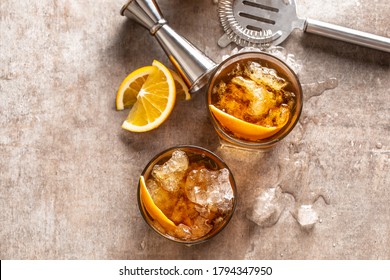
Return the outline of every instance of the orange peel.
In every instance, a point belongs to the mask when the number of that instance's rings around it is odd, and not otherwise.
[[[170,70],[161,63],[155,60],[151,63],[155,70],[150,73],[140,89],[135,102],[122,126],[126,130],[134,132],[144,132],[152,130],[158,127],[168,118],[174,107],[176,99],[176,90],[175,83]]]
[[[167,230],[173,230],[177,227],[174,222],[169,219],[156,205],[153,200],[146,186],[146,184],[145,180],[143,176],[140,176],[140,197],[143,204],[145,208],[152,218],[158,222],[161,226]]]
[[[191,94],[189,93],[189,89],[185,82],[184,81],[181,76],[174,71],[170,69],[170,71],[175,82],[176,90],[176,94],[178,98],[186,100],[190,100],[191,98]]]
[[[213,115],[220,124],[231,132],[237,137],[253,141],[260,140],[267,138],[277,133],[287,122],[287,121],[281,125],[276,127],[267,127],[254,124],[244,121],[229,114],[225,112],[210,104],[209,107],[210,110]]]

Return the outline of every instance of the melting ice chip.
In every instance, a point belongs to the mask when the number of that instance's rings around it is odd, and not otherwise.
[[[213,226],[207,222],[209,222],[209,221],[201,216],[197,216],[194,220],[192,226],[190,227],[184,224],[179,224],[175,230],[175,234],[179,237],[183,238],[184,239],[195,238],[199,238],[205,235],[212,230]]]
[[[278,76],[277,72],[273,69],[262,67],[259,63],[255,62],[251,62],[249,63],[248,64],[248,76],[254,81],[258,84],[263,84],[270,87],[275,90],[279,91],[288,85],[286,80]]]
[[[246,213],[247,218],[251,220],[260,226],[265,227],[269,227],[277,223],[284,208],[284,207],[281,201],[282,195],[282,191],[280,187],[275,188],[270,188],[261,193],[256,199],[254,203],[253,208]]]
[[[180,188],[180,183],[183,179],[187,170],[189,165],[189,161],[188,157],[184,151],[177,150],[172,153],[172,157],[166,162],[162,165],[156,165],[153,167],[152,174],[153,176],[164,189],[168,191],[176,191]]]
[[[245,78],[241,76],[237,76],[232,79],[232,83],[233,83],[245,89],[245,97],[249,102],[249,111],[252,115],[256,116],[260,116],[268,113],[271,108],[276,107],[275,93],[269,91],[263,86],[261,86],[254,81],[250,79]]]
[[[312,205],[301,205],[297,212],[296,217],[297,222],[298,222],[303,229],[308,230],[312,229],[317,222],[318,220],[318,216],[317,212],[312,209]]]
[[[231,211],[234,196],[231,184],[229,178],[229,171],[225,168],[215,171],[211,171],[205,168],[201,168],[199,169],[194,169],[188,174],[185,188],[188,199],[195,203],[213,210],[218,210],[224,212]]]

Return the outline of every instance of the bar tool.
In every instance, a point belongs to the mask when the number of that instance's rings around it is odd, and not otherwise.
[[[155,37],[180,75],[181,75],[190,89],[190,92],[195,92],[207,84],[209,76],[216,65],[216,63],[206,56],[197,48],[186,39],[178,34],[168,25],[161,12],[155,0],[130,0],[121,8],[121,15],[125,16],[135,21],[144,27],[149,30],[150,34]]]
[[[390,38],[380,36],[340,26],[311,19],[303,19],[297,17],[295,0],[219,0],[218,12],[221,23],[225,33],[219,40],[218,43],[222,48],[233,42],[240,46],[259,46],[278,45],[286,39],[294,29],[299,29],[306,32],[371,48],[386,52],[390,52]]]

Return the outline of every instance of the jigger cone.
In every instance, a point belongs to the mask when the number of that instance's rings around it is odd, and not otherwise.
[[[191,93],[198,90],[208,83],[208,79],[210,74],[216,65],[214,62],[187,40],[178,34],[166,22],[155,0],[130,0],[121,8],[121,15],[125,16],[135,21],[144,27],[149,30],[150,34],[154,36],[164,50],[168,57],[190,89]]]

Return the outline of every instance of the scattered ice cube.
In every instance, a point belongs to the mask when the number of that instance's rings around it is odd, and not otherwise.
[[[193,202],[200,205],[216,211],[218,210],[224,212],[230,211],[232,207],[233,193],[229,178],[229,172],[226,168],[216,171],[211,171],[205,168],[198,169],[195,169],[190,172],[187,177],[185,188],[188,199]]]
[[[312,208],[312,205],[301,205],[296,214],[296,219],[299,224],[303,229],[307,230],[311,230],[318,221],[319,220],[317,212]]]
[[[185,152],[176,149],[173,153],[171,158],[166,162],[162,165],[156,165],[153,167],[152,174],[156,180],[165,190],[170,191],[177,191],[180,187],[180,183],[183,179],[187,170],[189,165],[189,161],[188,157]]]
[[[272,226],[277,223],[284,208],[284,207],[281,201],[282,191],[280,187],[270,188],[264,191],[257,197],[255,201],[252,209],[248,211],[246,215],[248,219],[249,219],[257,224],[262,227],[268,227]]]

